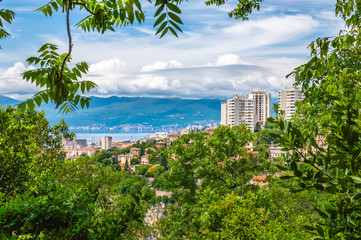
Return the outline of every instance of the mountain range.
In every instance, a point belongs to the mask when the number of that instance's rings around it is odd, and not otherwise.
[[[221,103],[226,99],[191,99],[169,98],[129,97],[117,97],[113,96],[108,98],[92,97],[89,109],[78,109],[76,113],[65,115],[60,114],[51,104],[43,105],[40,109],[45,111],[48,120],[51,124],[58,123],[62,117],[67,122],[69,126],[87,126],[96,124],[110,127],[128,124],[137,124],[157,126],[172,125],[178,125],[182,127],[189,125],[204,125],[208,123],[219,123],[221,116]],[[14,105],[20,101],[0,95],[0,105]],[[270,104],[277,103],[278,99],[273,97]],[[273,109],[271,115],[274,116]]]

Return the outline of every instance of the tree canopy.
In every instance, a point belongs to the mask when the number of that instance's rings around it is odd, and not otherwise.
[[[290,74],[296,79],[296,84],[301,86],[305,96],[304,100],[298,104],[298,115],[303,117],[286,123],[282,116],[272,121],[278,124],[279,128],[282,132],[279,136],[273,135],[285,149],[293,152],[285,158],[298,181],[303,189],[316,188],[328,194],[328,202],[319,203],[317,210],[322,220],[316,225],[307,227],[307,229],[316,233],[322,239],[356,239],[361,237],[361,204],[360,200],[361,172],[360,166],[361,138],[361,122],[360,113],[361,105],[360,72],[360,21],[361,3],[357,1],[349,1],[339,0],[336,4],[336,15],[341,17],[345,24],[345,30],[341,30],[338,36],[332,38],[326,37],[317,39],[309,45],[311,60],[297,68]]]

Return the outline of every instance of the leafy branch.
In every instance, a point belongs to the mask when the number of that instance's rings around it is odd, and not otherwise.
[[[177,33],[176,33],[175,29],[181,32],[182,32],[181,27],[180,29],[179,24],[183,24],[182,20],[181,20],[177,14],[181,14],[181,11],[177,5],[172,3],[172,2],[157,0],[155,4],[155,6],[159,6],[155,13],[154,17],[158,17],[153,26],[154,28],[159,25],[156,35],[160,34],[161,32],[160,38],[162,38],[169,30],[174,36],[178,37]]]
[[[59,48],[53,44],[47,43],[40,48],[38,52],[41,54],[37,57],[31,57],[27,59],[28,64],[40,65],[40,68],[27,71],[23,74],[23,79],[32,83],[36,83],[36,86],[46,89],[39,92],[25,102],[19,104],[18,108],[24,111],[27,105],[32,111],[36,105],[40,106],[42,102],[48,103],[49,101],[55,104],[58,109],[60,106],[60,112],[65,113],[74,112],[77,107],[76,107],[79,103],[83,109],[85,106],[89,107],[90,98],[82,96],[76,93],[79,91],[84,94],[97,86],[96,84],[90,81],[80,81],[77,79],[82,77],[82,74],[86,74],[88,70],[88,64],[85,62],[77,63],[74,68],[69,68],[66,64],[70,62],[71,58],[67,53],[60,55],[55,51]]]
[[[15,18],[15,13],[13,11],[5,9],[0,9],[0,39],[2,39],[10,36],[10,35],[4,28],[3,22],[6,22],[11,24],[12,22]]]

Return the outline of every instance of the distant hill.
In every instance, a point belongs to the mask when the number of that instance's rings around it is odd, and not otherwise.
[[[19,103],[19,101],[8,97],[2,96],[0,94],[0,105],[3,106],[11,105]]]
[[[181,126],[185,126],[193,124],[200,124],[208,122],[220,122],[221,114],[221,103],[225,99],[199,99],[161,98],[133,97],[135,98],[123,97],[113,97],[106,98],[92,97],[89,109],[80,109],[74,114],[63,115],[59,114],[58,110],[54,110],[53,105],[45,105],[41,107],[46,113],[48,121],[52,124],[57,123],[63,118],[71,126],[86,126],[94,124],[103,124],[106,126],[115,126],[125,124],[138,124],[158,126],[177,124]],[[0,96],[0,105],[15,104],[19,102],[13,99]],[[272,98],[271,104],[277,103],[277,98]],[[270,115],[275,116],[273,109]]]
[[[213,120],[219,122],[220,118],[221,99],[205,99],[195,100],[175,98],[152,98],[138,97],[134,98],[122,97],[116,97],[104,98],[92,97],[89,109],[79,109],[76,114],[62,116],[55,110],[48,106],[44,108],[47,114],[47,118],[51,123],[58,122],[60,118],[64,118],[67,123],[72,126],[87,126],[95,123],[99,124],[103,124],[107,126],[115,126],[125,124],[140,124],[158,126],[176,124],[184,126],[191,124],[199,124],[204,121]]]

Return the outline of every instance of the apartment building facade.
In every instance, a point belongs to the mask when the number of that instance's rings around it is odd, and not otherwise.
[[[101,149],[103,150],[107,150],[111,148],[112,146],[112,137],[110,136],[105,136],[101,138]]]
[[[263,125],[264,125],[266,121],[271,115],[271,94],[268,92],[264,90],[255,90],[250,94],[248,94],[252,96],[254,107],[254,114],[255,122],[260,122],[262,126]]]
[[[235,126],[237,125],[246,124],[248,129],[254,132],[255,125],[257,121],[261,121],[264,124],[267,118],[270,117],[270,105],[271,95],[266,91],[262,90],[254,91],[246,96],[240,96],[236,95],[229,99],[225,102],[221,103],[221,120],[220,124],[223,125]]]
[[[304,96],[300,87],[299,87],[289,86],[291,87],[287,87],[284,89],[279,91],[278,101],[279,107],[279,115],[281,110],[285,111],[285,117],[286,121],[290,121],[293,115],[295,115],[296,109],[295,103],[298,101],[302,101],[304,98]]]

